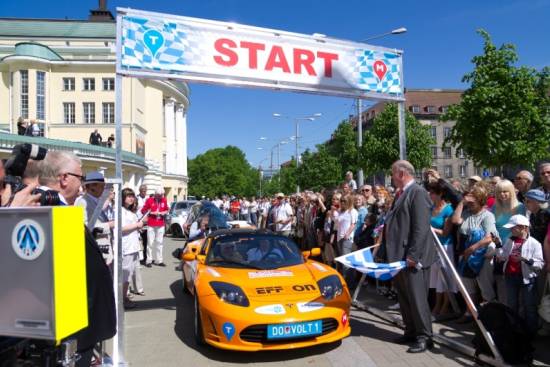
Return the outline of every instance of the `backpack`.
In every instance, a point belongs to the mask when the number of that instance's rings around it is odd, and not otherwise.
[[[491,335],[496,346],[505,362],[510,364],[531,363],[533,358],[533,353],[534,349],[531,343],[531,336],[525,325],[525,321],[515,312],[510,308],[503,304],[496,302],[489,302],[479,308],[478,317],[487,330]],[[482,353],[489,356],[493,356],[490,348],[476,323],[475,328],[475,336],[472,341],[476,351],[476,356]]]

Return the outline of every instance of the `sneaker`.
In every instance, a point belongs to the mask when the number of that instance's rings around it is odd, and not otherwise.
[[[147,263],[146,262],[145,267],[150,268],[152,267],[152,264],[151,263]]]
[[[164,267],[166,267],[166,264],[162,262],[158,263],[153,263],[157,266]]]
[[[390,306],[388,306],[389,311],[390,310],[396,310],[400,309],[400,305],[398,302]]]

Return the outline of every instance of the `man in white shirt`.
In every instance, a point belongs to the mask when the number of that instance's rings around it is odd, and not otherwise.
[[[276,232],[281,235],[288,237],[291,231],[291,225],[294,214],[293,210],[289,203],[285,201],[285,197],[283,193],[279,193],[276,195],[277,203],[274,209],[274,221],[276,225]]]
[[[142,244],[143,249],[140,255],[140,261],[141,265],[145,265],[147,258],[147,253],[146,249],[148,241],[147,234],[147,227],[145,223],[141,229],[140,233]],[[137,202],[137,208],[136,212],[140,214],[142,209],[148,197],[147,192],[147,186],[144,184],[139,187],[139,193],[137,197],[136,196]]]
[[[355,192],[357,189],[357,184],[355,180],[353,178],[353,173],[350,171],[346,172],[345,183],[347,183],[352,192]]]

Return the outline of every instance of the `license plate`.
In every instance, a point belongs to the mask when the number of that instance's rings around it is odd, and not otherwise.
[[[282,324],[272,324],[268,325],[267,334],[268,339],[289,338],[307,336],[318,335],[322,334],[322,320],[316,320],[316,321]]]

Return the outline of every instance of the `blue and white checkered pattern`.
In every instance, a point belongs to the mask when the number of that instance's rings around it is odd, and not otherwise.
[[[373,278],[383,281],[391,279],[401,270],[406,266],[404,261],[389,263],[375,263],[371,252],[370,248],[359,250],[349,254],[338,257],[335,260],[348,267],[352,268]]]
[[[356,62],[353,75],[358,87],[365,90],[383,93],[394,94],[402,94],[401,88],[399,64],[399,55],[392,53],[388,53],[370,50],[355,50]],[[387,71],[381,81],[375,73],[373,64],[378,60],[384,62],[387,67]]]
[[[153,70],[165,70],[168,65],[170,70],[179,71],[186,70],[186,65],[196,65],[201,59],[201,46],[195,41],[197,37],[187,37],[190,30],[181,24],[153,19],[147,19],[127,16],[123,18],[124,25],[123,32],[122,66],[134,68],[143,68]],[[163,37],[163,44],[154,55],[152,51],[147,46],[144,40],[144,36],[145,32],[154,29],[161,33]]]

